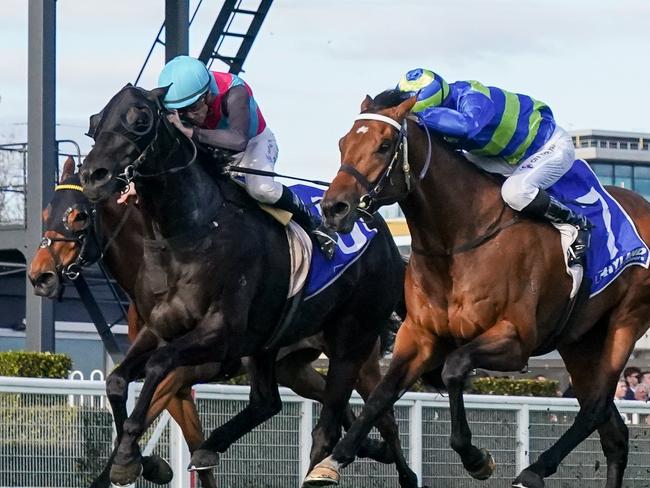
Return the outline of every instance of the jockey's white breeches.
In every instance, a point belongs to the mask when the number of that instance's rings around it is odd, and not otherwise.
[[[278,148],[275,137],[271,130],[267,127],[264,131],[249,140],[247,147],[244,151],[235,155],[233,160],[232,165],[266,171],[273,172],[278,156]],[[245,187],[250,196],[261,203],[272,204],[276,203],[282,194],[282,184],[276,181],[271,177],[247,174],[236,174],[238,180],[242,179]]]
[[[487,171],[501,174],[507,177],[501,188],[502,199],[513,209],[519,211],[528,205],[535,197],[540,189],[547,189],[564,175],[571,167],[575,159],[575,148],[571,137],[562,127],[556,127],[550,139],[535,153],[515,166],[509,165],[500,158],[494,158],[478,157],[469,153],[464,153],[468,160]]]

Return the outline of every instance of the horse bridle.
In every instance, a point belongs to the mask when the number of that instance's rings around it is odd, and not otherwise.
[[[115,176],[116,180],[124,182],[125,189],[134,179],[154,178],[179,172],[185,169],[194,163],[197,158],[197,149],[196,145],[192,139],[183,134],[190,142],[193,150],[192,156],[186,163],[154,173],[143,173],[138,170],[151,154],[156,151],[160,129],[161,120],[164,128],[169,135],[173,137],[175,147],[167,152],[167,157],[162,163],[166,162],[180,142],[176,136],[177,132],[172,125],[167,119],[166,115],[166,111],[159,99],[156,99],[156,104],[155,111],[148,107],[151,112],[152,116],[155,120],[143,131],[136,131],[132,128],[126,126],[123,120],[122,125],[126,132],[107,129],[108,130],[95,131],[90,135],[94,138],[101,136],[103,134],[111,134],[116,135],[125,140],[132,146],[136,148],[139,154],[135,160],[124,168],[123,172]],[[134,142],[127,134],[134,134],[138,137],[149,133],[153,129],[155,132],[154,137],[142,150],[135,140]],[[109,110],[104,109],[102,116],[96,127],[100,127]],[[130,88],[140,90],[136,86]]]
[[[57,273],[73,281],[77,279],[83,268],[101,260],[106,252],[122,229],[133,206],[128,206],[113,233],[102,248],[100,244],[101,239],[98,233],[100,228],[99,215],[94,204],[90,206],[89,212],[90,224],[78,231],[71,230],[68,221],[68,216],[74,210],[79,208],[79,204],[74,204],[66,209],[60,223],[61,227],[55,231],[63,237],[48,237],[44,235],[40,241],[39,248],[48,250],[54,262]],[[53,242],[72,242],[78,245],[80,249],[76,259],[66,266],[59,262],[52,249]],[[69,190],[83,192],[83,188],[79,185],[71,184],[62,184],[55,187],[55,191]]]
[[[367,192],[360,197],[357,210],[365,215],[370,216],[381,201],[380,194],[401,160],[401,165],[405,180],[406,192],[396,199],[400,200],[410,193],[414,187],[413,176],[408,158],[408,121],[410,117],[405,117],[401,124],[392,118],[381,114],[373,113],[361,113],[353,120],[373,120],[386,123],[398,131],[397,137],[398,141],[390,161],[384,170],[375,181],[371,182],[353,166],[344,162],[338,170],[351,175],[362,187]],[[430,165],[432,147],[431,138],[428,129],[424,127],[428,142],[428,149],[425,163],[417,178],[415,184],[424,178]]]

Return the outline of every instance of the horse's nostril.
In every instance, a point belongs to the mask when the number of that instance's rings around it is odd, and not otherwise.
[[[346,202],[337,202],[332,206],[331,210],[333,215],[340,217],[344,217],[345,216],[349,213],[350,209],[350,205]]]
[[[99,168],[93,172],[91,176],[91,180],[95,183],[100,183],[104,182],[108,179],[110,175],[108,170],[104,168]]]
[[[34,281],[34,286],[46,287],[46,288],[56,284],[57,280],[56,273],[52,272],[44,272],[39,274]]]

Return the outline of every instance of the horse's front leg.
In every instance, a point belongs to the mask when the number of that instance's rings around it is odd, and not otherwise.
[[[148,329],[142,328],[135,338],[124,359],[108,376],[106,382],[107,397],[111,406],[117,435],[116,444],[103,470],[93,482],[91,488],[106,488],[110,487],[109,473],[115,454],[123,433],[123,425],[128,416],[126,406],[129,383],[143,375],[145,363],[157,345],[157,337]]]
[[[249,403],[244,409],[224,424],[212,431],[210,435],[192,455],[189,470],[202,470],[214,467],[218,461],[218,453],[223,453],[236,441],[262,423],[281,411],[282,405],[275,373],[275,364],[277,351],[270,351],[260,353],[249,358],[248,368],[251,384]]]
[[[450,353],[445,362],[442,373],[442,378],[448,390],[451,422],[451,430],[450,445],[460,456],[465,468],[473,478],[483,480],[489,478],[494,471],[495,465],[491,455],[486,449],[480,449],[472,444],[471,434],[464,407],[463,392],[466,381],[470,371],[476,368],[481,368],[504,371],[520,370],[525,365],[527,357],[522,352],[522,347],[515,326],[510,322],[505,320],[498,323],[470,342]]]
[[[446,350],[438,338],[412,323],[408,316],[397,333],[393,356],[387,373],[368,399],[360,415],[343,438],[337,444],[331,454],[312,469],[306,478],[303,487],[312,487],[334,485],[338,484],[340,477],[340,470],[353,461],[361,445],[373,426],[383,414],[387,412],[391,407],[425,371],[439,366],[445,358]]]
[[[114,484],[122,486],[133,483],[138,477],[142,471],[141,456],[137,443],[147,426],[147,414],[156,389],[170,371],[179,366],[192,366],[221,361],[225,355],[224,324],[222,314],[215,314],[203,320],[199,326],[166,345],[158,348],[150,357],[146,363],[144,385],[131,415],[124,423],[123,434],[116,453],[110,475],[111,480]]]

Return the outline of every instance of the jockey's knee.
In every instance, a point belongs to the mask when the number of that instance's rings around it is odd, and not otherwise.
[[[273,182],[268,182],[253,184],[248,184],[246,188],[250,196],[260,203],[273,204],[277,202],[282,194],[282,186],[280,183],[272,181]]]
[[[516,211],[520,211],[530,204],[538,193],[539,189],[533,186],[527,185],[522,185],[522,182],[516,179],[508,178],[503,184],[501,188],[501,194],[503,199],[506,204]]]

